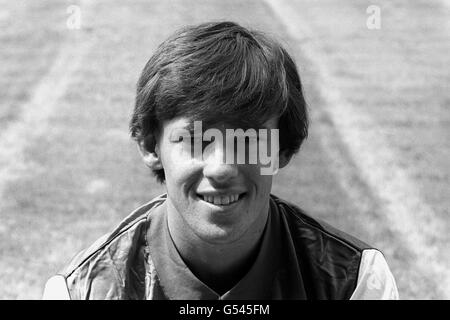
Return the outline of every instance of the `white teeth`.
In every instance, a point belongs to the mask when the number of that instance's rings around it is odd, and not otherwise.
[[[227,205],[229,204],[231,199],[230,199],[231,197],[226,196],[222,196],[221,199],[221,203]]]
[[[216,205],[228,205],[235,202],[239,199],[239,195],[235,194],[236,195],[218,196],[206,196],[208,195],[203,196],[204,201],[215,204]]]

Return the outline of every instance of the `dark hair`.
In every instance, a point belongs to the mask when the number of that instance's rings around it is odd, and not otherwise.
[[[210,124],[220,121],[238,122],[241,127],[258,127],[273,116],[279,116],[280,148],[289,157],[298,151],[303,141],[308,136],[308,117],[300,79],[294,61],[282,46],[259,31],[249,30],[233,22],[213,22],[183,28],[162,43],[146,64],[138,81],[134,111],[130,123],[131,136],[138,142],[144,141],[147,150],[153,151],[158,132],[163,121],[172,119],[178,116],[184,116]],[[154,170],[158,181],[163,182],[165,179],[164,170]]]

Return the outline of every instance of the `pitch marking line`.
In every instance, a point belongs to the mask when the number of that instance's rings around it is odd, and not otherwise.
[[[450,290],[450,274],[444,253],[437,250],[433,243],[434,233],[446,234],[444,229],[437,223],[433,210],[423,201],[419,192],[405,170],[398,165],[397,156],[390,147],[389,143],[378,130],[379,126],[367,114],[345,101],[340,95],[336,80],[328,71],[325,64],[327,58],[316,48],[312,30],[296,16],[290,2],[282,0],[265,0],[278,16],[286,28],[291,38],[299,42],[303,42],[302,51],[308,60],[312,61],[319,74],[317,86],[319,91],[325,102],[325,110],[329,115],[335,125],[340,137],[348,149],[358,168],[360,176],[366,181],[374,195],[382,201],[381,207],[386,216],[390,228],[403,240],[404,246],[416,256],[415,266],[409,267],[417,270],[436,285],[442,297],[449,298]]]
[[[7,185],[23,175],[29,167],[29,164],[25,158],[24,151],[29,144],[32,138],[43,135],[50,130],[48,120],[54,111],[59,101],[67,91],[74,73],[80,67],[82,60],[92,44],[91,41],[87,40],[77,31],[71,31],[67,30],[71,33],[61,47],[58,55],[47,73],[34,88],[27,102],[21,107],[22,113],[19,119],[11,123],[4,131],[0,131],[0,200],[3,196]],[[83,1],[86,5],[89,5],[89,1]]]

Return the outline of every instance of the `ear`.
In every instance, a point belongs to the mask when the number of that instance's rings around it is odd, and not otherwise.
[[[281,150],[279,156],[279,167],[280,169],[285,167],[290,161],[292,157],[292,155],[288,156],[286,150]]]
[[[162,163],[160,158],[159,145],[155,142],[155,138],[152,136],[147,136],[142,140],[138,142],[138,149],[141,156],[144,162],[150,169],[154,170],[158,170],[163,169]]]

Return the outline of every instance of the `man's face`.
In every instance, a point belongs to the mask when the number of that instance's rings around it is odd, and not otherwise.
[[[165,122],[158,140],[156,149],[165,172],[166,184],[168,196],[167,204],[169,219],[177,224],[177,232],[181,231],[190,240],[193,236],[209,243],[231,243],[265,225],[269,204],[269,196],[272,185],[272,175],[262,175],[260,162],[240,164],[225,162],[226,143],[208,142],[203,142],[202,157],[194,156],[192,151],[194,143],[202,142],[202,138],[192,134],[189,139],[177,138],[184,136],[187,129],[193,125],[188,118],[180,117]],[[263,124],[268,130],[277,128],[277,118],[273,117]],[[219,123],[213,127],[219,130],[226,136],[225,129],[236,129],[229,125]]]

